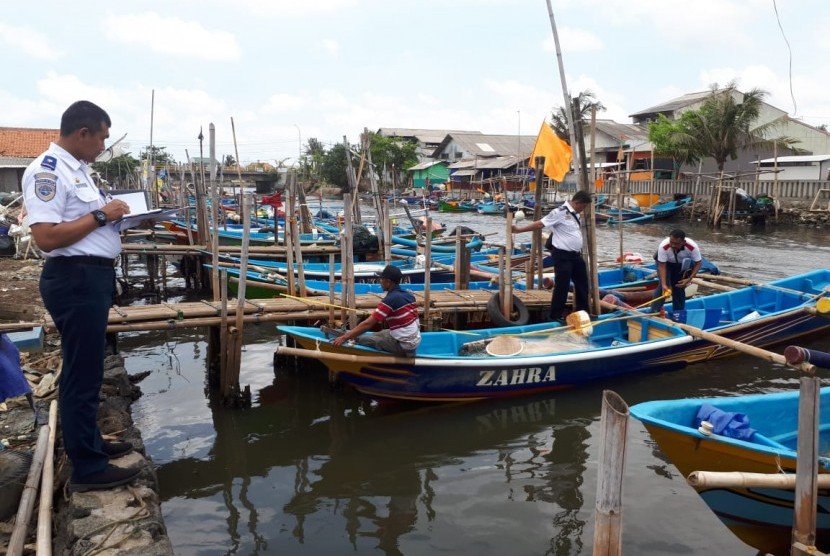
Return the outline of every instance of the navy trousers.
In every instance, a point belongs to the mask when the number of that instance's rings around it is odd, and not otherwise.
[[[65,450],[73,465],[72,481],[80,481],[104,470],[108,463],[107,455],[103,450],[103,439],[97,423],[100,390],[102,386],[108,312],[113,300],[115,272],[114,268],[73,262],[71,258],[47,258],[42,272],[39,286],[44,303],[61,335],[63,362],[59,383],[59,414]]]
[[[554,265],[554,289],[551,301],[550,318],[554,320],[562,318],[571,284],[573,282],[574,294],[574,311],[589,310],[589,279],[586,265],[580,253],[564,251],[554,249],[552,253]]]

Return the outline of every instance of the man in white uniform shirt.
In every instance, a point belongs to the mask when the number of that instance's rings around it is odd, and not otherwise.
[[[72,464],[71,487],[74,492],[110,488],[131,482],[141,470],[120,468],[109,463],[109,459],[124,455],[133,449],[129,442],[104,442],[97,423],[100,390],[103,380],[106,330],[109,310],[113,300],[115,274],[114,263],[121,250],[120,234],[111,223],[130,212],[125,201],[111,199],[94,184],[88,166],[104,149],[104,140],[109,137],[110,119],[104,110],[89,101],[74,102],[63,114],[59,138],[26,169],[23,178],[23,191],[32,235],[46,257],[40,281],[40,290],[44,303],[61,335],[63,365],[59,383],[59,409],[64,448]]]
[[[574,295],[573,311],[589,310],[589,278],[586,265],[582,256],[583,240],[579,215],[592,202],[591,194],[581,190],[575,192],[571,200],[554,209],[547,215],[541,219],[522,226],[513,225],[512,232],[517,233],[543,229],[550,231],[549,248],[553,257],[555,277],[549,319],[564,323],[564,312],[571,283],[573,283]]]
[[[702,266],[702,255],[698,244],[686,236],[683,230],[675,229],[659,244],[655,258],[657,266],[659,285],[655,292],[655,298],[659,298],[652,305],[654,310],[660,309],[670,290],[673,310],[684,310],[686,298],[685,290]]]

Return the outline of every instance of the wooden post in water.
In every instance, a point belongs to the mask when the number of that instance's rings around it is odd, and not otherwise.
[[[335,289],[335,257],[334,253],[329,253],[329,311],[328,322],[330,325],[334,325],[335,315],[334,309]],[[341,288],[342,286],[342,277],[341,279]]]
[[[295,255],[297,268],[297,277],[299,289],[299,296],[305,297],[306,293],[301,245],[301,239],[298,222],[296,216],[297,213],[302,211],[302,207],[299,205],[299,211],[294,210],[295,205],[298,203],[297,192],[298,183],[296,177],[296,173],[292,173],[289,182],[291,185],[291,192],[290,196],[292,203],[290,212],[291,216],[289,221],[289,212],[286,211],[285,227],[286,231],[290,225],[292,241],[292,247]]]
[[[209,154],[211,158],[210,175],[211,222],[213,229],[211,236],[211,244],[212,266],[211,281],[214,301],[220,300],[218,265],[218,235],[219,231],[218,216],[218,206],[220,201],[216,185],[216,173],[215,154],[216,148],[215,127],[213,123],[209,123]]]
[[[617,556],[621,554],[622,528],[622,482],[625,466],[626,440],[629,412],[628,406],[619,395],[612,391],[606,389],[603,393],[603,400],[601,413],[599,467],[598,471],[593,555],[598,556]]]
[[[296,276],[294,270],[294,251],[292,245],[294,233],[290,221],[294,214],[295,200],[290,187],[286,189],[287,197],[284,207],[285,213],[283,231],[283,244],[285,248],[287,271],[286,276],[289,295],[297,295],[296,284]],[[275,225],[275,241],[279,231]]]
[[[240,261],[240,278],[238,286],[236,317],[235,325],[227,331],[230,337],[227,369],[222,369],[223,376],[222,385],[222,400],[227,405],[235,405],[238,401],[240,392],[239,385],[239,378],[241,362],[241,352],[243,340],[244,314],[247,269],[248,265],[248,252],[250,232],[250,209],[247,195],[243,195],[241,207],[243,222],[243,232]]]
[[[794,543],[800,543],[809,547],[814,546],[816,539],[817,501],[817,482],[819,450],[818,432],[820,379],[814,375],[802,372],[800,380],[800,388],[798,422],[796,474],[796,481],[794,497],[794,519],[792,539],[794,544],[791,554],[797,556],[811,553],[796,547]]]
[[[221,323],[219,329],[219,354],[220,384],[225,383],[221,377],[227,367],[228,359],[228,273],[226,268],[222,268],[220,274],[220,297],[221,301],[220,308]]]
[[[431,330],[430,313],[430,295],[431,275],[430,271],[432,262],[431,259],[432,233],[432,217],[426,216],[426,228],[427,232],[425,236],[424,267],[424,297],[423,318],[422,320],[425,330]]]
[[[502,308],[503,314],[507,319],[512,320],[511,316],[513,311],[513,288],[512,265],[513,237],[511,230],[513,222],[513,215],[509,209],[509,203],[506,203],[506,240],[504,262],[505,269],[503,274],[500,276],[503,280],[503,287]]]
[[[341,286],[343,289],[343,295],[341,295],[341,301],[346,300],[345,306],[348,308],[348,317],[349,327],[352,328],[357,325],[357,318],[355,310],[356,302],[354,289],[353,230],[352,211],[344,211],[344,226],[345,232],[340,241],[344,246],[344,255],[341,261]],[[351,207],[357,194],[356,187],[353,193],[348,193],[344,195],[344,206]]]
[[[382,217],[381,224],[384,231],[382,240],[383,242],[382,246],[384,260],[387,265],[391,260],[391,247],[392,225],[390,215],[389,204],[386,199],[381,199],[381,205]]]

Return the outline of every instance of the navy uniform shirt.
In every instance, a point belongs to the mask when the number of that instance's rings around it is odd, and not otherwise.
[[[98,189],[89,173],[89,166],[78,160],[64,149],[53,142],[49,149],[28,166],[23,176],[23,188],[25,205],[30,226],[38,223],[58,223],[77,220],[95,210],[102,208],[108,201],[103,192]],[[102,227],[97,228],[79,241],[69,246],[58,248],[46,254],[48,257],[61,256],[90,255],[114,259],[121,252],[121,242],[120,235],[113,225],[110,223]]]

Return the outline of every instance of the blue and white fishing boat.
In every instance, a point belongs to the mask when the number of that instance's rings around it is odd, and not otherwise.
[[[726,345],[712,343],[691,332],[700,329],[760,347],[809,335],[830,332],[830,319],[817,314],[816,302],[830,293],[830,270],[818,270],[773,282],[689,300],[684,311],[667,312],[679,325],[641,313],[609,313],[592,322],[593,334],[582,340],[558,325],[549,323],[473,331],[422,332],[422,342],[413,359],[390,359],[388,354],[360,345],[333,346],[318,329],[311,327],[280,326],[278,330],[290,336],[313,357],[321,359],[335,377],[372,397],[429,401],[448,401],[534,394],[575,386],[588,382],[621,375],[681,368],[686,365],[736,353]],[[499,337],[509,337],[517,348],[508,356],[495,356],[479,352],[467,353],[461,347],[472,342],[486,343]]]

